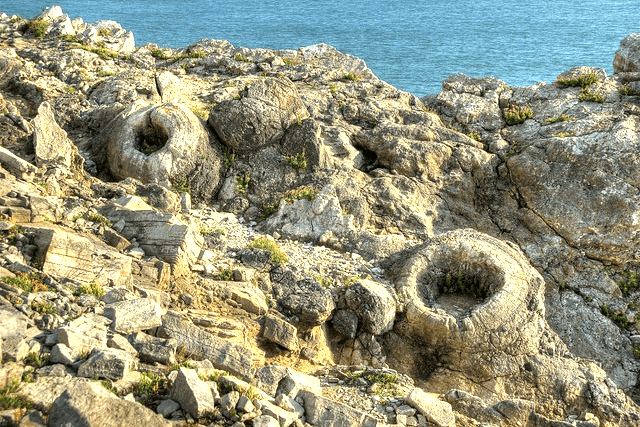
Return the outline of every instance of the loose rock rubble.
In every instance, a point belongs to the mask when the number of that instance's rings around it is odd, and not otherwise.
[[[88,24],[53,6],[31,20],[0,14],[0,345],[0,424],[26,426],[217,425],[236,426],[526,426],[599,427],[640,425],[638,400],[640,287],[637,274],[638,247],[636,175],[640,129],[640,50],[637,33],[623,40],[614,60],[614,76],[592,67],[578,67],[561,74],[554,83],[516,89],[495,78],[448,77],[440,94],[419,99],[378,80],[363,61],[323,44],[291,50],[246,49],[218,40],[202,40],[182,49],[135,45],[133,35],[111,20]]]

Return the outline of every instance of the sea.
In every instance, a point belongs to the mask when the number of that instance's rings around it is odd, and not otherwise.
[[[558,74],[572,67],[584,65],[602,67],[611,75],[613,58],[621,39],[634,32],[640,32],[640,0],[322,0],[275,1],[269,0],[57,0],[57,4],[72,18],[81,17],[87,22],[108,19],[116,21],[134,33],[137,46],[152,43],[165,47],[184,47],[203,38],[229,40],[233,45],[254,48],[291,49],[323,42],[363,59],[378,77],[399,88],[419,96],[438,93],[445,78],[451,74],[462,73],[476,77],[491,76],[501,79],[511,86],[527,86],[541,81],[552,82]],[[35,0],[0,0],[0,12],[31,19],[51,3]]]

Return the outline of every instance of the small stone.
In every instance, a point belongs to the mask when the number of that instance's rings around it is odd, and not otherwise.
[[[158,404],[156,412],[166,418],[174,412],[180,409],[180,404],[175,401],[170,399],[165,399],[167,400],[163,400]]]
[[[237,410],[245,413],[249,413],[255,411],[255,407],[251,401],[247,396],[243,395],[239,398],[237,405],[236,403],[236,408]]]

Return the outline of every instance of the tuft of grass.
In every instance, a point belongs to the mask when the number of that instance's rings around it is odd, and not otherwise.
[[[231,281],[233,277],[233,270],[228,268],[226,268],[221,270],[218,274],[218,276],[219,280],[224,281]]]
[[[178,181],[176,181],[172,182],[172,187],[174,191],[181,195],[182,194],[186,192],[186,193],[190,194],[190,189],[188,181],[186,177]]]
[[[280,204],[280,198],[272,203],[266,203],[262,205],[263,219],[266,218],[276,212]]]
[[[54,305],[50,302],[44,303],[40,303],[32,302],[31,305],[31,309],[38,313],[43,314],[52,314],[56,313],[56,310]]]
[[[640,287],[640,276],[634,273],[628,272],[622,272],[622,279],[616,282],[617,285],[620,289],[623,294],[627,295],[639,289]]]
[[[111,35],[111,31],[109,29],[105,28],[101,28],[98,32],[98,35],[101,37],[108,37]]]
[[[249,175],[245,174],[244,175],[240,175],[236,177],[236,190],[241,194],[246,194],[250,180],[250,179]]]
[[[515,125],[521,124],[525,122],[525,120],[529,119],[533,117],[533,111],[528,107],[520,108],[515,106],[510,108],[509,108],[504,111],[504,116],[506,124],[510,126]]]
[[[275,265],[283,264],[289,262],[287,255],[282,251],[276,242],[266,237],[260,237],[255,240],[249,244],[249,247],[269,251],[271,254],[270,262]]]
[[[633,89],[630,85],[626,84],[624,84],[618,87],[619,93],[623,96],[631,96],[640,95],[640,93]]]
[[[113,59],[118,58],[118,53],[117,53],[106,48],[101,46],[95,47],[81,45],[79,46],[74,46],[75,49],[80,49],[97,54],[97,55],[103,59]]]
[[[482,138],[480,134],[476,132],[470,132],[468,136],[472,139],[479,142],[482,142]]]
[[[92,282],[88,284],[83,284],[78,288],[74,291],[73,295],[78,296],[84,294],[93,295],[97,298],[101,298],[106,293],[101,285],[94,282]]]
[[[171,369],[172,371],[174,370],[178,370],[182,367],[189,369],[196,369],[196,367],[192,362],[188,360],[184,360],[184,361],[174,364]]]
[[[40,368],[47,364],[48,360],[48,355],[41,353],[32,352],[27,355],[26,360],[27,364],[36,368]]]
[[[602,94],[590,92],[587,90],[582,90],[578,98],[580,101],[587,102],[603,103],[604,102],[604,98]]]
[[[2,278],[3,282],[8,284],[19,288],[26,292],[32,292],[47,291],[48,287],[44,284],[41,278],[37,275],[33,273],[28,274],[24,273],[21,273],[14,278],[8,277]]]
[[[239,53],[234,56],[234,60],[238,61],[239,62],[251,62],[251,60],[247,58],[243,55],[240,53]]]
[[[76,35],[63,35],[61,36],[62,40],[63,40],[68,43],[76,43],[82,45],[85,43]]]
[[[111,221],[102,215],[98,213],[94,212],[89,212],[84,215],[85,219],[89,221],[96,222],[109,227],[112,225]]]
[[[305,154],[303,151],[292,156],[287,157],[287,161],[293,168],[298,169],[306,169],[307,167],[307,163],[306,159]]]
[[[205,58],[206,54],[203,52],[191,52],[189,53],[182,53],[177,55],[171,59],[169,60],[172,64],[184,59],[195,58]]]
[[[134,388],[133,394],[139,397],[139,402],[148,407],[153,401],[155,395],[159,392],[160,388],[164,386],[164,380],[161,380],[157,375],[153,373],[143,372],[139,381]]]
[[[592,73],[587,73],[589,74],[582,75],[576,78],[570,79],[557,79],[556,82],[559,85],[563,87],[579,87],[585,89],[599,82],[598,74]]]
[[[97,72],[97,76],[100,77],[108,77],[113,76],[117,74],[116,72],[110,71],[101,70]]]
[[[289,203],[292,203],[297,200],[305,199],[311,201],[318,195],[318,191],[311,187],[304,186],[296,189],[290,190],[286,192],[284,196],[284,200]]]
[[[32,20],[28,21],[27,26],[28,31],[32,33],[36,38],[40,39],[44,39],[48,26],[47,20],[42,19],[38,19],[36,20]]]
[[[0,390],[0,409],[2,410],[20,408],[31,408],[31,403],[17,396],[16,394],[19,388],[20,384],[19,380],[12,380],[10,384]]]
[[[155,48],[150,51],[150,53],[153,57],[157,59],[166,60],[170,58],[170,55],[167,55],[164,51],[164,50],[159,48]]]
[[[567,115],[560,115],[560,116],[553,118],[546,119],[545,122],[547,124],[554,124],[560,122],[564,122],[573,120],[573,118],[571,116]]]
[[[342,79],[351,81],[355,82],[359,80],[360,79],[359,76],[353,73],[346,73],[342,75]]]
[[[224,156],[223,165],[227,168],[232,167],[235,161],[235,155],[234,153],[229,151],[225,151]]]

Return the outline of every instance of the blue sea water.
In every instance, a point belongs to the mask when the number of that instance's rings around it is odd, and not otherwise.
[[[582,65],[599,66],[612,73],[612,59],[621,39],[633,32],[640,32],[640,1],[636,0],[386,0],[299,0],[290,2],[271,0],[222,1],[217,0],[57,0],[71,18],[81,17],[87,22],[111,18],[133,33],[139,46],[150,42],[169,47],[183,47],[202,38],[226,39],[236,46],[288,49],[324,42],[363,59],[377,76],[399,88],[420,96],[439,92],[442,81],[449,75],[461,72],[471,76],[494,76],[513,86],[529,85],[541,81],[553,81],[558,74],[574,66]],[[0,11],[30,18],[52,3],[39,0],[0,0]]]

